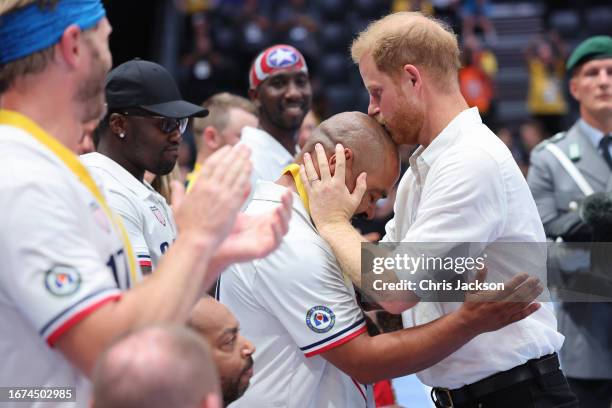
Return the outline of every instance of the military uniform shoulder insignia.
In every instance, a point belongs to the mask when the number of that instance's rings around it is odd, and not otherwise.
[[[565,138],[567,133],[565,132],[559,132],[550,138],[545,140],[541,142],[537,145],[535,146],[534,150],[538,151],[541,150],[546,147],[547,144],[552,143],[556,143]]]
[[[551,143],[552,142],[555,143],[565,138],[567,134],[566,132],[560,132],[556,134],[549,139]]]

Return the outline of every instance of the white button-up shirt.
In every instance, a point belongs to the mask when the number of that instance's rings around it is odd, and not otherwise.
[[[458,114],[427,148],[421,146],[410,158],[410,168],[400,181],[395,204],[395,216],[387,225],[383,242],[460,243],[482,243],[473,246],[482,248],[490,243],[545,243],[543,227],[527,184],[507,147],[482,123],[476,107]],[[418,373],[418,377],[427,385],[454,389],[559,350],[564,338],[556,329],[556,322],[551,305],[545,303],[538,311],[526,319],[508,326],[496,332],[481,334],[451,355],[432,367]],[[421,302],[403,314],[404,325],[423,324],[436,319],[460,307],[460,303]],[[510,254],[505,266],[515,264],[520,254]],[[509,280],[516,271],[506,272],[496,270],[504,280]]]

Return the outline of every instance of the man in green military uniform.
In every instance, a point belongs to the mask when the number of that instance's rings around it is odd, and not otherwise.
[[[592,221],[593,217],[589,217],[589,204],[597,200],[612,200],[612,194],[602,196],[601,192],[612,193],[612,36],[596,36],[583,41],[574,51],[567,62],[567,70],[570,76],[569,86],[571,94],[580,103],[580,118],[570,129],[537,146],[532,153],[528,177],[528,182],[537,205],[547,236],[554,240],[570,242],[610,241],[601,237],[601,224]],[[566,337],[561,353],[562,364],[570,385],[583,407],[596,408],[609,408],[612,400],[612,303],[566,303],[561,304],[558,318],[560,330]],[[612,214],[599,214],[605,218],[612,219]],[[610,272],[612,265],[607,265],[606,270]]]

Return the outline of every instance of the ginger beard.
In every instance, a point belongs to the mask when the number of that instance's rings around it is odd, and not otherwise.
[[[387,115],[383,115],[381,109],[381,113],[377,118],[378,122],[385,127],[390,134],[394,142],[399,145],[404,144],[417,144],[420,133],[423,127],[425,114],[423,108],[417,104],[410,101],[398,84],[392,110]]]

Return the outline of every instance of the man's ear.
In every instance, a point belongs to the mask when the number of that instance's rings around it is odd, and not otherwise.
[[[82,44],[82,32],[79,26],[75,24],[72,24],[65,29],[59,41],[56,46],[58,51],[61,56],[63,61],[68,67],[73,68],[77,67],[84,52]]]
[[[420,88],[422,84],[422,79],[421,74],[418,68],[411,64],[407,64],[402,67],[401,78],[402,76],[402,84],[406,83],[411,86],[415,88]]]
[[[214,151],[220,148],[222,144],[221,137],[217,129],[212,126],[207,126],[202,133],[201,137],[202,137],[204,143],[210,150]]]
[[[345,160],[345,177],[352,173],[352,169],[354,158],[354,154],[351,148],[344,148]],[[329,159],[328,164],[329,162],[330,172],[333,177],[335,172],[336,154],[334,153]]]
[[[128,133],[127,124],[127,119],[125,116],[115,113],[111,113],[109,120],[109,127],[111,131],[114,135],[124,134]]]
[[[579,102],[580,102],[580,94],[578,91],[578,87],[577,80],[575,76],[574,76],[570,79],[569,84],[569,89],[570,93],[575,100]]]

